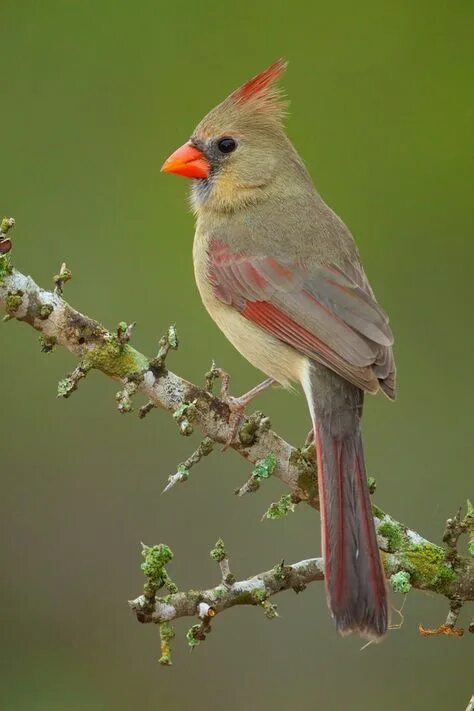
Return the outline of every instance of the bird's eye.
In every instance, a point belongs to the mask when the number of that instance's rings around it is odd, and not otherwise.
[[[218,141],[218,147],[219,151],[226,154],[234,151],[237,146],[236,141],[232,138],[228,137],[224,137]]]

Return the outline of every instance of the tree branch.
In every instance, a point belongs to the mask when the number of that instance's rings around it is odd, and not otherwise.
[[[64,263],[55,279],[56,288],[52,291],[41,289],[32,278],[12,268],[7,252],[12,244],[6,233],[13,225],[13,221],[3,220],[0,232],[0,304],[6,311],[6,318],[26,323],[41,333],[42,350],[50,350],[57,345],[65,346],[79,361],[74,371],[58,384],[58,396],[69,397],[93,367],[121,384],[122,388],[117,394],[118,410],[123,413],[132,411],[132,398],[138,392],[146,396],[147,404],[138,411],[141,418],[156,407],[172,413],[182,435],[188,435],[197,427],[206,438],[196,452],[181,465],[169,482],[186,481],[191,467],[212,450],[212,443],[226,443],[231,432],[229,407],[221,398],[171,372],[165,364],[168,351],[178,346],[173,326],[161,340],[158,355],[149,359],[129,344],[132,327],[122,322],[114,333],[76,310],[63,299],[63,287],[72,276]],[[374,516],[385,568],[393,588],[405,593],[412,587],[437,593],[461,603],[474,600],[474,561],[453,552],[452,535],[446,548],[431,543],[373,505]],[[269,419],[258,412],[246,418],[231,447],[255,467],[249,481],[239,490],[240,494],[253,491],[270,475],[277,477],[290,489],[291,497],[286,496],[270,508],[276,517],[292,509],[294,504],[303,501],[318,509],[314,450],[312,446],[296,448],[270,429]],[[288,574],[282,579],[272,570],[229,586],[224,584],[199,593],[198,597],[217,612],[237,604],[256,604],[253,592],[269,597],[285,589],[296,588],[323,577],[320,558],[284,567]],[[182,616],[199,615],[196,594],[191,592],[174,593],[165,601],[156,598],[153,611],[143,596],[130,603],[141,622],[160,622]],[[472,536],[472,507],[464,522],[464,531]],[[212,387],[213,370],[207,376],[208,387]],[[165,634],[167,645],[170,636]]]
[[[296,592],[302,592],[310,582],[324,580],[323,558],[313,558],[290,565],[280,564],[269,570],[249,578],[228,585],[223,581],[218,585],[210,589],[199,591],[178,592],[163,598],[157,598],[155,608],[151,610],[144,595],[128,602],[140,623],[157,623],[168,622],[181,617],[196,617],[209,616],[209,607],[212,611],[211,617],[236,605],[264,605],[269,598],[282,591],[292,589]]]

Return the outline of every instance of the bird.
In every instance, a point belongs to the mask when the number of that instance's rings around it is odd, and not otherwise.
[[[191,178],[191,203],[196,223],[193,251],[195,277],[203,305],[231,343],[248,361],[268,377],[244,396],[229,401],[235,412],[274,382],[290,389],[299,382],[307,399],[314,435],[321,520],[321,537],[327,602],[338,632],[344,635],[354,632],[367,639],[377,641],[386,634],[389,618],[386,582],[371,507],[361,433],[364,394],[380,392],[395,400],[396,380],[392,333],[387,316],[376,299],[364,271],[356,244],[347,226],[321,198],[303,162],[287,136],[283,123],[287,105],[279,81],[288,64],[281,58],[236,89],[202,119],[187,142],[169,156],[161,171]]]

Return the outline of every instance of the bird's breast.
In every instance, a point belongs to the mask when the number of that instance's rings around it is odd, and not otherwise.
[[[196,282],[203,303],[212,318],[235,348],[254,366],[287,388],[295,381],[302,381],[306,372],[307,358],[299,353],[294,349],[267,333],[240,314],[237,309],[218,298],[219,287],[210,279],[210,262],[208,252],[209,237],[204,230],[198,228],[195,235],[193,250],[193,256]]]

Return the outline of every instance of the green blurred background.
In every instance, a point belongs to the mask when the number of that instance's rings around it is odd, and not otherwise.
[[[0,5],[1,47],[1,213],[16,216],[14,263],[46,287],[64,259],[75,274],[66,295],[75,306],[113,327],[120,320],[136,320],[135,344],[152,355],[160,335],[171,321],[178,325],[182,347],[170,359],[172,369],[199,383],[213,358],[232,373],[235,394],[255,384],[260,376],[235,353],[202,309],[194,283],[191,260],[193,221],[187,205],[187,182],[159,173],[162,160],[188,137],[199,118],[230,91],[280,55],[291,61],[284,82],[292,104],[287,128],[324,197],[352,228],[378,298],[391,315],[399,370],[399,397],[394,406],[383,398],[368,398],[364,434],[370,473],[378,477],[377,503],[433,540],[441,539],[444,522],[472,492],[473,297],[472,292],[472,106],[468,90],[472,69],[472,2],[287,2],[264,0],[255,3],[75,1],[2,0]],[[360,640],[337,638],[327,612],[322,584],[297,597],[289,592],[277,599],[281,618],[270,623],[258,609],[234,609],[216,620],[211,637],[191,654],[183,638],[191,620],[177,623],[173,668],[160,668],[158,628],[138,625],[125,603],[142,589],[139,542],[167,542],[176,553],[170,572],[182,588],[216,584],[219,575],[207,552],[220,535],[226,540],[236,575],[248,576],[281,560],[293,561],[319,553],[319,522],[316,513],[302,506],[285,521],[260,523],[261,514],[284,490],[273,480],[252,497],[238,499],[231,492],[250,475],[246,462],[233,453],[215,453],[195,470],[187,485],[160,496],[166,477],[192,450],[199,436],[183,440],[168,415],[156,411],[143,422],[116,414],[113,383],[93,373],[70,401],[56,400],[56,382],[75,366],[68,353],[41,354],[36,333],[14,321],[1,327],[1,630],[0,708],[10,711],[241,709],[464,709],[472,692],[472,640],[420,639],[417,624],[438,625],[446,614],[446,600],[413,592],[406,600],[404,628],[391,632],[383,644],[360,651]],[[309,427],[304,399],[275,389],[259,401],[279,431],[298,445]]]

